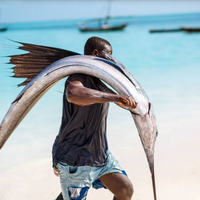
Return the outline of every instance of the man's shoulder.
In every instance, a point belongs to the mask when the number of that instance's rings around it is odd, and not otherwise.
[[[92,76],[84,74],[77,74],[79,73],[70,75],[66,81],[66,86],[71,82],[75,81],[79,81],[86,87],[92,88],[101,84],[99,83],[101,82],[99,78]]]
[[[77,81],[86,82],[87,76],[88,75],[82,74],[73,74],[69,76],[67,80],[68,81]]]

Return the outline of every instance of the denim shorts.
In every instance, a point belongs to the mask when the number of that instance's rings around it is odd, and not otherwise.
[[[78,167],[74,166],[70,166],[65,163],[59,162],[56,166],[59,172],[62,191],[62,193],[64,200],[85,200],[89,189],[91,186],[96,189],[103,188],[107,188],[100,182],[99,178],[104,175],[110,173],[121,173],[126,175],[125,171],[122,169],[118,162],[113,156],[110,151],[107,151],[108,158],[107,159],[106,165],[102,167],[80,166]]]

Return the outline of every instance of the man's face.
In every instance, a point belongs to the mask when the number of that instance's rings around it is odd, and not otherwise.
[[[110,61],[110,55],[112,55],[112,50],[103,50],[98,53],[98,57],[105,58],[105,59],[109,59]]]
[[[102,50],[95,49],[92,53],[93,56],[99,57],[107,59],[111,60],[110,59],[110,55],[112,55],[112,48],[106,48]]]

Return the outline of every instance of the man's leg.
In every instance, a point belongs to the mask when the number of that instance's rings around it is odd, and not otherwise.
[[[99,178],[99,179],[114,195],[114,200],[131,200],[131,198],[133,194],[133,186],[128,177],[123,174],[119,173],[108,173],[110,174],[106,174]]]

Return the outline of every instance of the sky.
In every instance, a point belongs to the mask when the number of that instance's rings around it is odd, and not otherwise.
[[[105,16],[108,10],[109,1],[105,0],[58,0],[60,1],[52,0],[0,0],[0,23],[24,22],[35,21],[41,21],[73,19],[80,19],[97,18]],[[200,12],[200,1],[196,0],[175,0],[171,1],[165,0],[122,0],[113,0],[111,3],[110,16],[130,16],[170,14],[189,13],[193,13]]]

